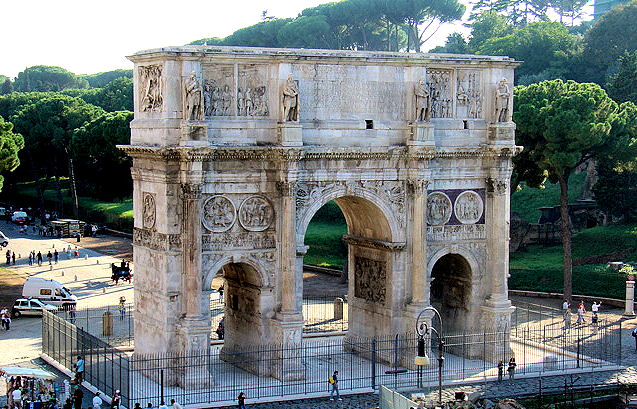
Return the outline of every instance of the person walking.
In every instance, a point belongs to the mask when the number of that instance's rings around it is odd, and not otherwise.
[[[591,307],[591,310],[593,314],[592,321],[595,324],[599,323],[598,322],[598,317],[599,309],[601,305],[601,302],[595,301],[594,301]]]
[[[583,301],[580,301],[580,302],[577,309],[578,318],[577,323],[580,324],[584,324],[584,317],[585,309]]]
[[[182,409],[182,406],[178,403],[174,400],[176,399],[171,399],[171,408],[174,409]]]
[[[95,395],[92,401],[92,409],[101,409],[101,405],[103,402],[103,401],[99,395],[100,394],[96,395]]]
[[[120,313],[120,320],[122,320],[123,322],[126,313],[125,298],[123,295],[122,297],[120,297],[118,308]]]
[[[335,392],[338,400],[343,400],[340,396],[338,385],[338,371],[334,371],[333,375],[332,376],[328,378],[328,382],[330,383],[332,387],[330,393],[330,400],[332,400]]]
[[[11,250],[7,250],[6,255],[6,264],[9,265],[10,265],[11,259]]]
[[[112,396],[111,401],[111,408],[114,409],[118,409],[121,404],[121,401],[120,390],[116,390],[114,395]]]
[[[224,287],[223,284],[218,288],[219,302],[221,302],[223,305],[224,301],[223,295],[224,291]]]
[[[54,258],[55,265],[56,264],[58,264],[59,256],[59,254],[56,248],[53,254]]]
[[[85,367],[85,363],[81,356],[77,356],[77,360],[75,365],[76,371],[76,380],[78,385],[82,384]]]
[[[12,264],[15,265],[16,259],[16,255],[14,250],[12,253]]]
[[[245,404],[246,396],[244,392],[239,392],[241,393],[237,396],[238,404],[238,409],[246,409]]]
[[[570,310],[566,309],[568,310],[564,310],[564,330],[569,329],[571,325],[571,314]]]
[[[50,250],[49,250],[47,254],[47,258],[49,265],[52,265],[52,260],[53,256]]]
[[[69,311],[70,319],[71,323],[73,323],[74,325],[76,318],[76,304],[71,304]]]
[[[513,380],[514,378],[516,366],[515,359],[514,357],[511,357],[508,363],[508,366],[507,371],[509,376],[509,380]]]
[[[40,251],[39,250],[36,256],[37,262],[39,267],[40,266],[42,265],[43,257]]]
[[[82,409],[82,402],[84,393],[79,385],[75,385],[73,395],[73,403],[74,409]]]
[[[502,382],[503,378],[503,366],[504,368],[503,360],[500,360],[498,363],[497,367],[498,371],[498,382]]]
[[[33,262],[33,256],[32,252],[29,252],[28,262],[29,266],[32,266]]]
[[[15,389],[11,392],[11,396],[13,401],[13,408],[17,409],[21,409],[22,407],[22,393],[20,387],[15,387]]]

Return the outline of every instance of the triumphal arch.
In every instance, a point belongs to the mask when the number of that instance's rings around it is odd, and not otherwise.
[[[433,304],[441,308],[445,331],[506,330],[512,309],[507,292],[511,158],[517,153],[511,119],[513,72],[518,63],[507,57],[196,46],[183,46],[143,51],[129,57],[134,62],[135,108],[130,145],[120,147],[133,158],[132,176],[134,183],[135,343],[137,352],[175,352],[207,348],[210,340],[209,305],[212,276],[222,271],[226,283],[225,352],[267,344],[290,346],[302,343],[302,276],[305,232],[314,214],[329,201],[335,200],[347,220],[349,337],[371,337],[412,331],[421,308]]]

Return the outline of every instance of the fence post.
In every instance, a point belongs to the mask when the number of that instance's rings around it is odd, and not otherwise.
[[[160,369],[160,394],[161,398],[160,402],[165,402],[164,399],[164,369]]]
[[[619,365],[622,365],[622,323],[623,322],[619,321]]]
[[[376,388],[376,339],[374,338],[372,339],[371,370],[371,381],[372,389],[375,390]]]
[[[577,334],[577,358],[576,367],[579,368],[580,368],[580,335],[581,327],[578,327]]]

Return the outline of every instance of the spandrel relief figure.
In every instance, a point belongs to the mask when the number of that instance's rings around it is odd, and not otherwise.
[[[298,106],[299,108],[299,90],[295,80],[293,78],[292,74],[289,74],[282,92],[283,100],[283,122],[294,122],[298,121],[299,115]]]
[[[510,87],[508,85],[506,78],[504,78],[499,81],[496,91],[495,100],[496,108],[494,117],[496,122],[507,122],[511,121],[511,116],[509,110],[509,106],[511,95]]]
[[[417,84],[414,92],[416,100],[416,121],[422,121],[429,122],[431,118],[431,101],[429,89],[424,79],[420,79]]]
[[[192,72],[185,84],[186,120],[203,120],[203,89],[197,77],[195,72]]]

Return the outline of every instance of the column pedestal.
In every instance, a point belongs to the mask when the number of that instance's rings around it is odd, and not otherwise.
[[[488,129],[488,139],[490,144],[497,145],[515,145],[515,123],[511,122],[499,122],[497,123],[489,124]]]
[[[189,120],[187,121],[183,121],[181,125],[181,137],[180,146],[208,146],[207,133],[207,121],[197,121]]]
[[[278,134],[279,144],[282,146],[296,147],[303,146],[302,133],[302,128],[300,123],[296,122],[278,122]]]
[[[481,306],[482,316],[484,323],[484,334],[486,338],[483,343],[468,346],[467,351],[468,357],[474,359],[481,359],[489,363],[496,365],[500,359],[506,363],[514,354],[510,344],[511,322],[511,315],[515,309],[508,300],[499,301],[487,300],[485,305]]]
[[[625,311],[623,316],[628,317],[635,317],[634,306],[634,293],[635,281],[626,281],[626,290],[625,307]]]
[[[434,134],[434,125],[430,122],[411,122],[410,125],[411,134],[409,139],[406,144],[409,146],[428,146],[435,147]]]
[[[185,389],[204,389],[214,385],[214,379],[209,372],[210,364],[210,356],[209,352],[210,342],[210,327],[203,322],[198,318],[182,318],[177,325],[177,333],[179,341],[179,358],[182,362],[178,365],[173,365],[174,371],[173,375],[167,373],[168,377],[174,376],[174,383]]]
[[[286,315],[278,314],[277,318],[272,320],[272,331],[275,342],[273,346],[276,350],[273,352],[271,369],[272,371],[271,376],[282,381],[287,381],[302,380],[306,378],[305,372],[305,368],[302,363],[302,357],[301,353],[302,339],[303,319],[296,314],[292,315]]]

